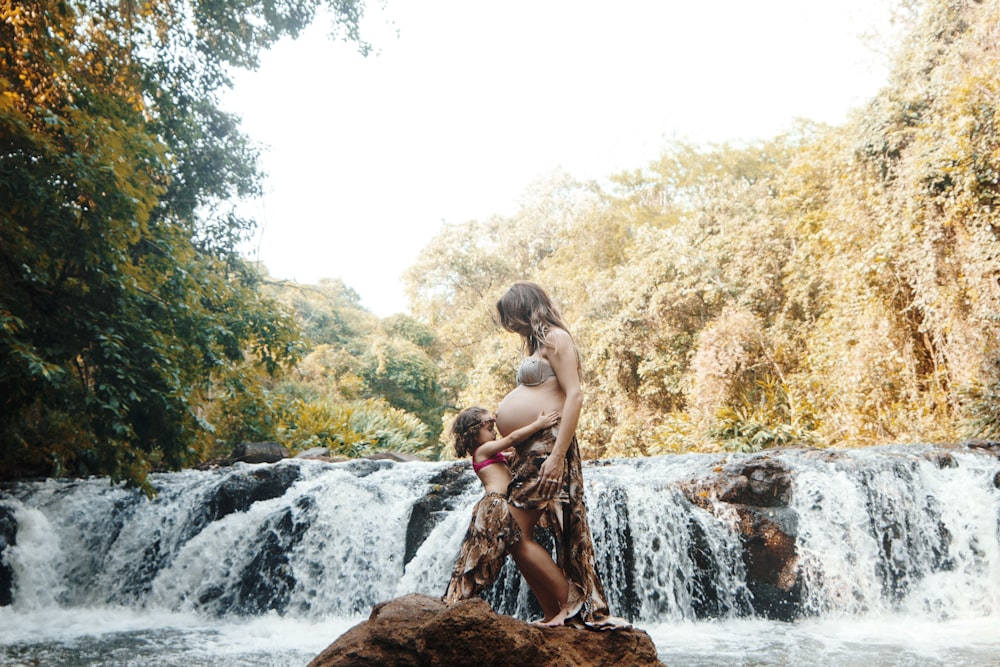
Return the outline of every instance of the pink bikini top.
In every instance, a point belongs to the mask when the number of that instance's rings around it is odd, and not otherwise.
[[[473,460],[473,468],[475,472],[477,472],[490,465],[496,463],[501,463],[506,464],[506,458],[502,452],[498,452],[493,456],[481,462],[477,463]]]

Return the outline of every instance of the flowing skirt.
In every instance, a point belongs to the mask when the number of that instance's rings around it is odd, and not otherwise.
[[[446,592],[442,599],[449,604],[476,596],[495,581],[503,566],[510,547],[522,538],[520,528],[510,513],[506,495],[495,492],[490,492],[477,502]]]
[[[610,616],[603,585],[596,571],[596,558],[585,506],[582,467],[577,440],[575,435],[565,455],[563,480],[559,490],[553,498],[540,491],[538,480],[540,467],[554,447],[558,426],[540,431],[517,445],[514,458],[510,461],[513,477],[508,492],[510,505],[523,509],[544,509],[539,521],[539,526],[552,532],[556,545],[556,561],[568,579],[569,589],[567,623],[595,628],[617,627],[629,624],[623,619]]]

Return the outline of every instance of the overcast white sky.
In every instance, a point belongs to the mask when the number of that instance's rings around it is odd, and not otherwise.
[[[658,0],[509,0],[489,3],[466,0],[387,1],[386,8],[370,7],[367,36],[379,52],[363,59],[354,47],[329,41],[324,23],[264,54],[259,71],[240,74],[224,105],[242,115],[246,132],[266,147],[262,165],[269,175],[264,198],[248,206],[262,224],[250,256],[263,262],[272,276],[312,284],[325,277],[340,278],[361,295],[363,305],[382,317],[407,310],[400,275],[444,224],[512,213],[527,184],[559,167],[582,179],[601,179],[621,170],[646,166],[671,137],[714,142],[770,137],[788,128],[795,117],[838,124],[877,92],[886,78],[884,63],[861,42],[861,33],[888,25],[875,0]]]

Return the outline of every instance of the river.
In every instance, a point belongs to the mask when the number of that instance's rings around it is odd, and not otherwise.
[[[442,594],[471,509],[480,492],[470,471],[459,470],[445,489],[442,476],[456,471],[454,464],[369,461],[338,464],[288,460],[274,466],[239,465],[226,469],[153,475],[158,495],[153,502],[102,479],[21,483],[0,493],[0,514],[10,529],[0,560],[11,581],[11,604],[0,607],[0,665],[144,666],[302,666],[351,626],[363,620],[373,604],[410,592]],[[598,557],[613,613],[624,615],[650,634],[663,661],[670,666],[817,665],[872,667],[878,665],[996,665],[1000,660],[1000,495],[994,482],[1000,463],[988,452],[954,451],[950,465],[935,463],[928,446],[898,446],[846,452],[827,458],[796,450],[771,453],[795,474],[790,508],[796,513],[800,612],[793,622],[754,617],[734,517],[687,503],[677,487],[741,456],[688,455],[598,462],[586,465],[587,497]],[[498,611],[526,618],[533,614],[530,601],[511,570],[488,597]]]

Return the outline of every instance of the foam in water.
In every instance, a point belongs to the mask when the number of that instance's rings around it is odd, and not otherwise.
[[[47,609],[56,606],[65,593],[66,585],[60,574],[56,559],[62,551],[58,534],[53,529],[46,515],[37,509],[17,504],[14,514],[18,527],[18,547],[9,549],[4,555],[4,563],[12,569],[15,599],[18,608],[25,610]]]

